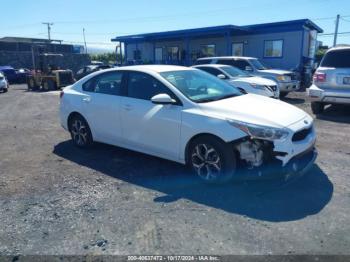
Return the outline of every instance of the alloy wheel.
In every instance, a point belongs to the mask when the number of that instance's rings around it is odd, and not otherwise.
[[[222,169],[222,165],[220,157],[217,151],[211,145],[205,144],[199,144],[195,146],[191,157],[192,159],[192,165],[198,176],[205,180],[210,181],[216,179],[220,174]]]
[[[78,146],[83,146],[87,143],[88,131],[86,125],[79,119],[75,119],[72,124],[71,129],[72,137],[75,142]]]

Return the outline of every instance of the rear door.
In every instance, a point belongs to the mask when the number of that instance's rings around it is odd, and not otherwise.
[[[152,154],[164,156],[166,158],[177,159],[179,155],[180,136],[181,118],[182,106],[180,102],[175,105],[157,105],[152,103],[151,99],[154,95],[166,93],[178,102],[178,98],[162,83],[150,75],[139,72],[129,72],[127,78],[126,84],[127,88],[127,96],[121,98],[121,109],[122,131],[123,137],[129,147],[133,149]]]
[[[82,98],[83,108],[83,113],[87,120],[94,136],[94,140],[110,144],[119,144],[121,137],[120,112],[120,104],[122,92],[122,85],[123,73],[115,71],[101,74],[91,79],[83,84],[83,94]]]
[[[328,88],[327,87],[338,89],[343,89],[350,90],[350,49],[337,49],[339,50],[334,50],[327,53],[321,62],[321,64],[316,73],[325,73],[325,81],[321,82],[317,82],[317,86]]]

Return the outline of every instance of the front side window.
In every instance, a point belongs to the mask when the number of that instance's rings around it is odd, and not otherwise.
[[[232,55],[235,56],[243,56],[243,43],[233,43],[232,46]]]
[[[89,80],[83,84],[83,90],[88,92],[92,92],[105,94],[114,95],[119,95],[121,94],[122,84],[122,72],[109,72],[107,73],[101,74]]]
[[[220,74],[224,74],[221,71],[215,68],[209,67],[199,67],[199,69],[204,71],[212,75],[217,76]]]
[[[283,40],[266,40],[264,44],[264,57],[282,57],[283,51]]]
[[[160,94],[167,94],[171,97],[175,99],[174,96],[170,90],[163,84],[157,80],[153,77],[144,73],[135,72],[131,72],[129,73],[128,82],[128,96],[132,98],[142,99],[145,100],[149,100],[154,96]]]
[[[240,91],[236,88],[225,82],[211,75],[206,73],[199,70],[182,70],[176,71],[163,72],[159,74],[163,77],[175,87],[183,94],[188,98],[193,101],[198,103],[214,101],[241,95]]]
[[[210,57],[215,56],[215,50],[216,52],[215,48],[216,49],[214,44],[209,44],[211,45],[202,45],[201,48],[201,55],[204,57]]]

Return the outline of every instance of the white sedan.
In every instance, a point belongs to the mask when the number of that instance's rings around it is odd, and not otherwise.
[[[257,76],[253,76],[235,67],[227,65],[213,64],[204,64],[202,65],[192,66],[195,68],[202,70],[228,82],[230,84],[244,91],[244,92],[256,94],[278,99],[280,95],[280,92],[276,82],[272,80]]]
[[[251,170],[257,176],[264,176],[270,172],[268,166],[278,171],[278,175],[303,173],[312,165],[316,157],[314,146],[316,137],[313,126],[313,120],[307,113],[287,103],[253,94],[242,94],[239,90],[211,75],[199,70],[185,67],[158,65],[124,67],[96,72],[65,88],[61,93],[60,113],[61,125],[70,132],[74,144],[79,147],[88,147],[95,141],[111,144],[189,165],[200,178],[207,182],[223,182],[240,175],[242,170]]]
[[[9,88],[8,80],[7,82],[5,75],[4,77],[3,73],[0,72],[0,91],[4,92],[4,93],[8,91],[8,86]]]

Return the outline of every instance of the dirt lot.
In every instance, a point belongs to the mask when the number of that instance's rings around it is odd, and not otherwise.
[[[233,183],[220,186],[209,186],[186,174],[184,168],[178,164],[122,149],[100,144],[87,151],[76,149],[69,140],[69,134],[60,127],[58,119],[58,92],[43,93],[27,92],[24,85],[11,86],[8,93],[0,95],[0,255],[15,254],[221,254],[350,254],[350,109],[345,107],[335,107],[327,109],[323,117],[315,120],[318,136],[317,146],[320,154],[317,163],[309,173],[295,182],[284,184],[280,181],[257,181]],[[289,95],[286,101],[310,112],[304,93]]]

